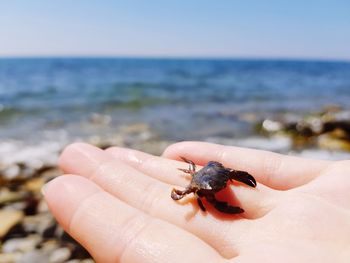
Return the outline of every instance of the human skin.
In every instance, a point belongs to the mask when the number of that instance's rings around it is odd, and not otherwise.
[[[169,146],[160,157],[129,149],[115,147],[104,150],[82,143],[69,145],[60,156],[59,166],[66,174],[53,180],[44,187],[43,191],[49,207],[55,217],[65,230],[88,250],[97,262],[231,262],[235,263],[258,262],[350,262],[350,161],[342,161],[332,162],[297,158],[264,151],[198,142],[183,142]],[[179,161],[179,155],[191,160],[200,166],[211,160],[219,161],[227,167],[248,172],[254,176],[258,183],[255,189],[239,183],[232,183],[223,191],[217,194],[218,199],[225,200],[244,209],[245,213],[237,215],[229,215],[218,212],[205,202],[207,213],[200,210],[192,194],[177,202],[169,198],[173,187],[181,189],[188,184],[189,178],[176,168],[188,168],[188,164]]]

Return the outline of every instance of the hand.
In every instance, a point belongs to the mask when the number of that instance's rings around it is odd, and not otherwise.
[[[172,145],[164,153],[162,158],[133,150],[121,148],[111,148],[104,151],[86,144],[74,144],[66,148],[60,159],[60,168],[69,175],[60,176],[49,183],[44,189],[45,198],[53,214],[64,229],[85,247],[98,262],[224,262],[231,261],[235,263],[254,262],[350,262],[350,161],[332,162],[311,160],[292,157],[262,151],[197,142],[185,142]],[[192,160],[199,165],[203,165],[210,160],[216,160],[231,168],[247,171],[255,177],[258,182],[257,188],[251,188],[241,184],[231,184],[225,192],[217,194],[219,199],[225,199],[243,208],[245,213],[233,216],[216,212],[205,202],[208,212],[201,211],[194,199],[189,195],[185,200],[175,201],[170,198],[170,193],[173,187],[181,188],[187,185],[189,181],[177,168],[188,168],[187,164],[176,160],[180,155]]]

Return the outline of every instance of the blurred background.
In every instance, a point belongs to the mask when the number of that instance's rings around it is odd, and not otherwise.
[[[350,2],[345,0],[271,1],[248,0],[226,1],[187,0],[183,1],[102,1],[93,0],[29,1],[0,1],[0,234],[1,244],[0,262],[91,262],[88,253],[58,227],[41,198],[40,187],[61,172],[56,168],[57,156],[64,146],[75,141],[85,141],[104,148],[114,145],[133,148],[159,155],[170,143],[185,140],[198,140],[263,149],[299,156],[332,160],[350,159]]]

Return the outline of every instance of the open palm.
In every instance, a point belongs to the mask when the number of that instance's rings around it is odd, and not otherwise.
[[[111,148],[104,151],[86,144],[74,144],[67,147],[60,158],[60,166],[65,173],[69,174],[57,178],[48,184],[44,190],[46,200],[52,212],[64,229],[84,246],[98,262],[242,262],[350,262],[350,161],[332,162],[303,159],[275,154],[268,152],[197,142],[185,142],[171,145],[161,157],[154,156],[133,150],[121,148]],[[192,195],[180,201],[175,201],[170,198],[170,193],[173,187],[181,189],[188,184],[189,179],[176,168],[188,168],[187,164],[177,160],[181,155],[200,165],[204,165],[211,160],[219,161],[227,167],[247,171],[255,177],[258,183],[255,189],[235,182],[218,194],[218,199],[225,200],[244,209],[245,213],[237,215],[229,215],[218,212],[205,202],[208,212],[201,211]]]

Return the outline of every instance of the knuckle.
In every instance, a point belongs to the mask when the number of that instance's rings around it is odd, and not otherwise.
[[[277,175],[279,175],[282,165],[283,161],[283,157],[279,154],[268,152],[270,153],[263,154],[262,157],[262,174],[263,174],[265,178],[266,184],[271,184],[273,179]]]
[[[152,215],[156,205],[158,204],[160,199],[162,195],[159,194],[160,192],[159,186],[153,183],[154,182],[150,182],[144,186],[143,190],[143,194],[139,196],[141,197],[139,199],[140,208],[142,211],[146,211],[148,214]]]

